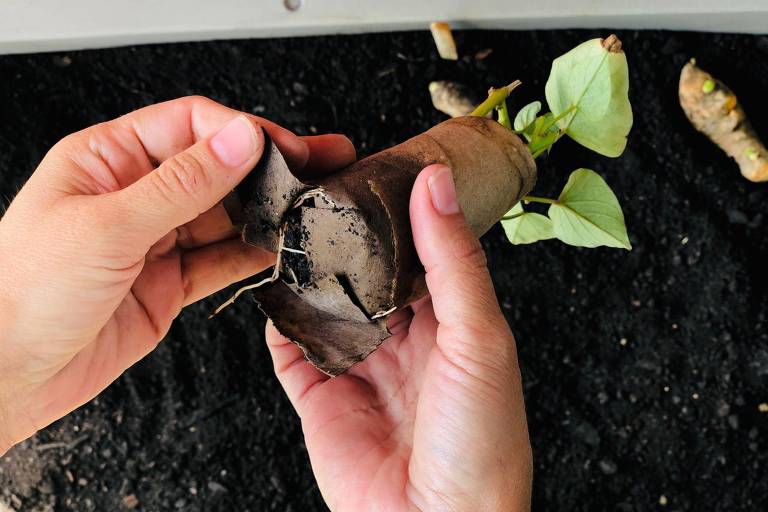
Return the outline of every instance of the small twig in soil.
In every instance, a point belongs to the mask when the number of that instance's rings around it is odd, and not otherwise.
[[[63,449],[71,450],[73,449],[83,442],[87,440],[90,436],[86,434],[78,437],[73,440],[69,442],[54,442],[37,445],[34,450],[41,452],[51,450],[65,448]]]

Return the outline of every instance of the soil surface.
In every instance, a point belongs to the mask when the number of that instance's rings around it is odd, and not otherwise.
[[[498,226],[483,238],[499,298],[517,337],[535,458],[534,510],[712,511],[765,510],[768,505],[768,416],[758,406],[768,401],[768,185],[745,182],[734,163],[689,125],[677,103],[677,78],[682,65],[692,57],[735,89],[762,138],[768,139],[768,37],[664,32],[620,32],[629,59],[635,122],[626,152],[619,160],[599,157],[569,141],[560,142],[549,158],[541,159],[537,195],[556,194],[573,168],[590,166],[607,178],[623,205],[634,251],[577,249],[552,241],[524,247],[510,246]],[[362,156],[394,144],[444,119],[431,106],[427,85],[433,79],[459,79],[478,91],[519,78],[526,83],[513,94],[513,109],[542,96],[551,60],[586,39],[606,35],[606,31],[464,32],[455,35],[463,58],[457,63],[438,60],[429,32],[161,45],[92,51],[0,57],[0,197],[9,201],[50,147],[66,134],[148,104],[188,94],[202,94],[239,109],[265,116],[303,134],[333,131],[349,134]],[[253,303],[243,300],[211,322],[206,317],[229,291],[184,310],[161,347],[112,385],[102,396],[15,449],[0,461],[0,507],[29,511],[196,510],[304,511],[325,510],[309,465],[298,420],[275,378],[262,336],[263,320]],[[487,47],[494,51],[482,61],[473,56]]]

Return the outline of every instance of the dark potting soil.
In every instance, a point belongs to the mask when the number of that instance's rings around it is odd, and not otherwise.
[[[745,182],[732,161],[691,128],[677,104],[678,71],[691,56],[734,88],[763,138],[768,140],[768,36],[623,31],[620,35],[629,58],[635,122],[626,152],[619,160],[599,157],[569,141],[558,143],[550,158],[541,159],[538,195],[556,194],[574,168],[585,166],[599,171],[615,190],[624,208],[634,251],[576,249],[553,241],[513,248],[497,226],[483,239],[499,298],[517,337],[535,459],[535,510],[765,510],[768,505],[768,415],[758,405],[768,401],[768,186]],[[444,119],[431,106],[426,84],[435,79],[459,79],[479,91],[520,78],[526,83],[512,95],[513,109],[540,98],[552,59],[584,40],[607,32],[462,32],[455,35],[464,58],[457,63],[438,60],[428,30],[416,33],[161,45],[66,53],[0,57],[0,189],[3,199],[11,199],[49,148],[63,135],[148,104],[188,94],[204,94],[230,106],[268,117],[302,134],[334,131],[349,134],[363,156],[396,143]],[[275,379],[262,337],[263,319],[252,302],[242,300],[210,322],[206,315],[233,291],[229,290],[185,310],[159,348],[89,404],[25,442],[0,461],[0,500],[19,510],[207,510],[325,510],[307,459],[298,420]],[[476,51],[494,49],[485,60],[474,60]]]

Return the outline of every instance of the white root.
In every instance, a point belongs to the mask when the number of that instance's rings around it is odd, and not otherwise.
[[[235,302],[245,291],[252,290],[273,282],[279,279],[282,253],[287,252],[304,255],[308,255],[305,251],[284,246],[285,240],[285,232],[287,228],[287,221],[284,221],[279,230],[279,236],[276,261],[272,276],[254,284],[248,285],[236,291],[232,297],[218,307],[208,318],[211,319]],[[324,192],[323,188],[314,188],[300,195],[293,204],[292,208],[297,208],[306,200],[310,198],[323,196]],[[289,269],[295,282],[299,282],[292,269]]]
[[[215,317],[223,310],[234,303],[239,297],[241,295],[246,291],[258,288],[264,285],[275,281],[277,278],[273,273],[273,275],[257,283],[243,287],[237,290],[233,296],[225,302],[216,308],[216,309],[208,318],[209,320]]]
[[[397,310],[397,306],[395,306],[391,308],[391,309],[377,313],[372,316],[371,317],[372,320],[380,318],[387,316]]]
[[[319,187],[310,190],[300,195],[293,204],[292,208],[296,208],[300,206],[306,200],[310,198],[319,197],[325,194],[324,188]],[[323,198],[329,201],[331,200],[328,197]]]
[[[294,270],[290,267],[288,267],[288,270],[292,278],[294,283],[298,283],[299,281],[297,276]]]
[[[287,227],[287,221],[279,228],[278,251],[272,275],[268,278],[262,280],[257,283],[245,286],[237,290],[233,296],[225,302],[216,308],[214,312],[208,317],[209,320],[215,317],[222,311],[231,305],[246,291],[255,289],[267,284],[277,281],[279,278],[282,255],[283,251],[288,250],[290,252],[299,251],[284,247],[284,234]]]

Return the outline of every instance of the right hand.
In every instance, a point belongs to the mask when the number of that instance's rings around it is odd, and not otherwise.
[[[330,379],[305,361],[301,350],[269,325],[266,333],[276,373],[301,418],[311,462],[323,497],[333,511],[521,511],[530,509],[532,461],[514,338],[498,306],[481,246],[468,227],[458,205],[450,170],[441,164],[426,167],[417,179],[411,196],[410,211],[415,244],[424,267],[431,298],[422,299],[406,311],[399,312],[389,321],[393,334],[376,352],[341,376]]]

